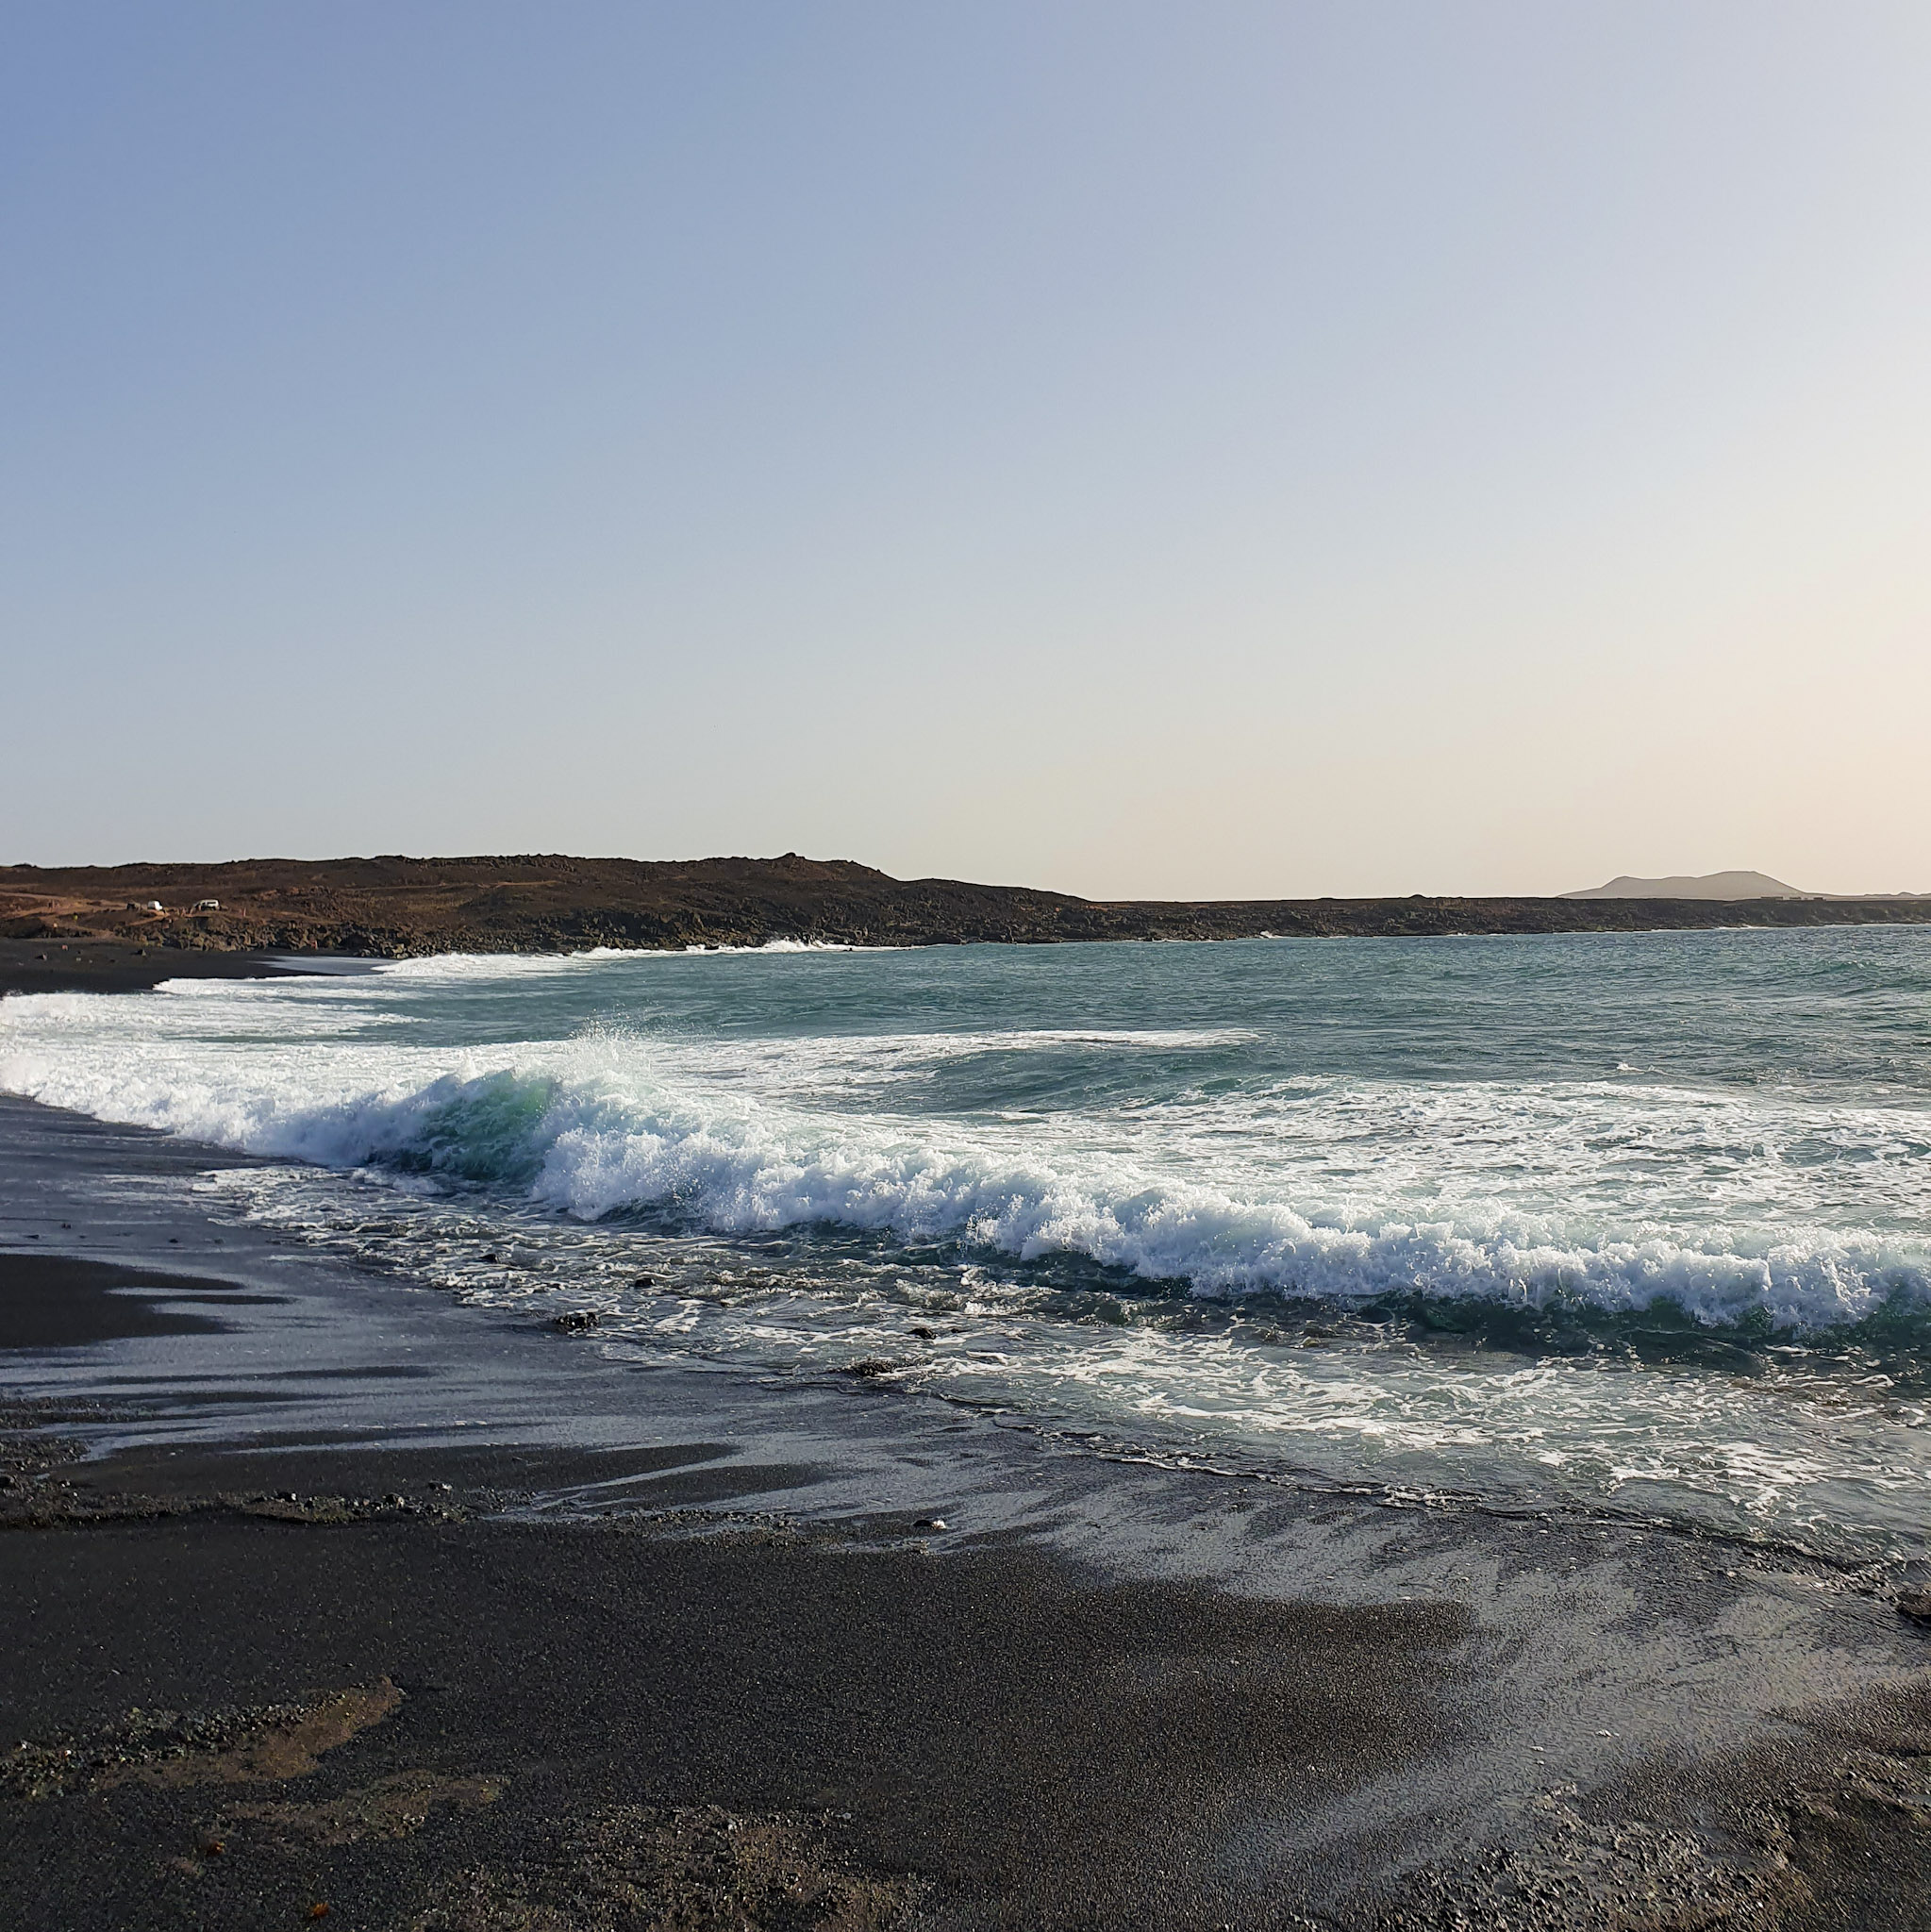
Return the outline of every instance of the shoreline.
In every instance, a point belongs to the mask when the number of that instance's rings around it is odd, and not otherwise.
[[[173,945],[140,946],[112,939],[24,940],[0,937],[0,998],[17,994],[80,992],[114,993],[151,991],[167,980],[203,978],[247,979],[300,978],[321,974],[372,971],[401,960],[449,958],[549,958],[588,957],[594,952],[680,957],[784,949],[791,941],[767,941],[764,945],[685,944],[608,946],[603,941],[474,950],[457,945],[412,953],[300,953],[278,949]],[[1915,917],[1832,923],[1813,920],[1734,924],[1719,921],[1645,925],[1464,928],[1359,932],[1192,934],[1157,937],[1156,943],[1220,943],[1245,939],[1272,941],[1297,938],[1445,939],[1659,937],[1694,933],[1742,934],[1779,931],[1834,932],[1931,923],[1928,913],[1923,923]],[[825,952],[908,952],[946,944],[1104,944],[1127,942],[1117,935],[1065,941],[1036,939],[999,941],[919,940],[879,944],[823,941]]]
[[[281,966],[272,955],[256,951],[208,952],[139,945],[118,941],[60,941],[0,939],[0,996],[79,991],[108,993],[150,991],[167,979],[187,977],[257,979],[301,976],[298,970]]]
[[[942,879],[901,880],[852,861],[814,861],[793,854],[775,859],[719,858],[676,863],[546,856],[416,859],[401,857],[82,868],[0,867],[0,949],[90,942],[214,954],[305,953],[399,958],[446,953],[559,953],[598,946],[651,951],[811,941],[869,946],[1315,937],[1435,936],[1931,924],[1931,897],[1721,900],[1427,896],[1367,899],[1100,901],[1050,891]]]
[[[1775,1552],[1749,1558],[1645,1528],[1507,1521],[1078,1457],[1024,1430],[832,1377],[781,1382],[623,1359],[587,1340],[284,1246],[268,1230],[211,1223],[185,1196],[194,1173],[241,1158],[11,1100],[0,1108],[0,1373],[9,1404],[0,1640],[15,1661],[0,1713],[15,1740],[0,1827],[14,1885],[0,1924],[86,1927],[291,1923],[321,1902],[338,1924],[390,1927],[601,1924],[626,1896],[700,1925],[756,1924],[1454,1926],[1920,1925],[1931,1915],[1923,1747],[1931,1741],[1931,1651],[1889,1605]],[[67,1747],[91,1768],[64,1793],[23,1797],[20,1779]],[[288,1740],[344,1726],[352,1692],[366,1719],[293,1772]],[[126,1728],[134,1708],[181,1714],[162,1740]]]

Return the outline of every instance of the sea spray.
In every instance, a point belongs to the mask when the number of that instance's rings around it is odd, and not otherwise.
[[[1481,941],[424,960],[344,979],[173,983],[157,995],[16,997],[0,1004],[0,1086],[47,1102],[293,1164],[247,1172],[247,1212],[486,1299],[591,1291],[608,1299],[603,1345],[692,1353],[760,1371],[885,1362],[894,1385],[1169,1441],[1187,1437],[1344,1472],[1374,1465],[1407,1481],[1534,1484],[1794,1524],[1885,1522],[1922,1504],[1922,1374],[1931,1287],[1931,932],[1871,932]],[[492,1252],[514,1227],[518,1267],[450,1262]]]

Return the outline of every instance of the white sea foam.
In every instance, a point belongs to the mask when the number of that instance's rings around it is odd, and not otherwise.
[[[1668,1296],[1706,1322],[1824,1330],[1931,1293],[1931,933],[1524,941],[928,951],[871,959],[631,954],[403,961],[354,977],[173,982],[159,996],[55,995],[0,1001],[0,1088],[284,1160],[209,1175],[217,1208],[507,1308],[599,1307],[601,1347],[781,1373],[883,1362],[899,1385],[1073,1427],[1127,1453],[1197,1455],[1337,1481],[1627,1508],[1866,1557],[1919,1551],[1931,1481],[1916,1369],[1923,1317],[1861,1329],[1857,1347],[1755,1350],[1752,1376],[1692,1365],[1734,1358],[1728,1327],[1690,1354],[1655,1321],[1600,1318]],[[1424,1324],[1333,1313],[1411,1289],[1461,1302],[1428,1318],[1479,1332],[1484,1347],[1426,1344]],[[1608,1333],[1595,1348],[1562,1319],[1520,1324],[1573,1355],[1513,1348],[1494,1306],[1570,1309]],[[1328,1298],[1297,1310],[1262,1291]]]
[[[781,938],[752,945],[707,945],[696,943],[675,948],[598,946],[567,953],[514,956],[443,954],[378,962],[375,971],[386,976],[422,983],[487,979],[511,982],[615,962],[645,964],[684,958],[838,955],[907,951],[915,949],[858,945],[845,942]]]
[[[1755,1377],[1640,1371],[1610,1358],[1439,1353],[1341,1329],[1312,1349],[1274,1326],[1278,1310],[1235,1300],[1205,1310],[1197,1329],[1157,1293],[1124,1322],[1068,1322],[1056,1295],[1018,1269],[873,1251],[846,1256],[837,1266],[749,1267],[730,1238],[670,1238],[625,1222],[588,1224],[416,1183],[372,1197],[368,1174],[341,1176],[310,1167],[248,1167],[208,1176],[208,1198],[362,1261],[383,1259],[475,1302],[513,1311],[596,1307],[605,1349],[741,1366],[760,1374],[886,1362],[897,1387],[1068,1424],[1127,1453],[1177,1454],[1411,1491],[1509,1491],[1517,1507],[1560,1501],[1674,1517],[1748,1536],[1778,1536],[1860,1560],[1918,1548],[1930,1488],[1921,1405],[1887,1392],[1883,1376],[1834,1376],[1828,1362],[1794,1356],[1791,1369]]]
[[[595,1028],[573,1040],[462,1048],[408,1044],[405,1016],[360,982],[180,983],[174,998],[44,995],[8,1001],[0,1019],[0,1087],[56,1105],[242,1150],[345,1169],[380,1164],[507,1188],[589,1220],[631,1208],[667,1209],[714,1231],[743,1233],[819,1222],[1035,1259],[1061,1253],[1218,1295],[1263,1290],[1356,1302],[1408,1290],[1539,1307],[1568,1301],[1623,1311],[1667,1296],[1701,1321],[1812,1329],[1860,1321],[1891,1296],[1931,1293],[1922,1226],[1931,1122],[1920,1110],[1814,1107],[1609,1082],[1473,1083],[1315,1079],[1086,1109],[926,1115],[890,1101],[894,1089],[974,1056],[1208,1052],[1240,1041],[1240,1028],[1054,1029],[690,1041]],[[568,971],[569,961],[443,962],[438,983]],[[407,982],[432,976],[410,961],[381,976]]]

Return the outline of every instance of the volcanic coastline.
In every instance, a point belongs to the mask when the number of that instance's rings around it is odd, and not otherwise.
[[[1931,899],[1787,897],[1743,900],[1430,897],[1173,902],[1089,900],[1052,891],[932,878],[902,880],[859,863],[787,855],[776,858],[723,858],[666,862],[550,855],[421,858],[398,857],[55,868],[0,867],[0,944],[14,966],[36,966],[35,942],[125,949],[127,965],[156,951],[214,955],[292,953],[390,958],[449,953],[546,953],[595,947],[673,949],[793,941],[881,946],[1104,941],[1212,941],[1271,936],[1423,936],[1931,923]]]

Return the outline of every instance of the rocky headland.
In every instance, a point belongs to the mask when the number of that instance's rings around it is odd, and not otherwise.
[[[1144,940],[1202,941],[1267,936],[1413,936],[1931,922],[1931,899],[1774,898],[1748,900],[1426,897],[1229,901],[1094,901],[1055,892],[931,878],[904,881],[851,860],[820,861],[791,854],[769,859],[727,858],[665,862],[546,855],[432,858],[398,857],[67,868],[0,867],[0,938],[14,943],[91,941],[207,954],[309,953],[393,958],[451,952],[554,952],[602,946],[652,949],[761,944],[782,940],[874,945]]]

